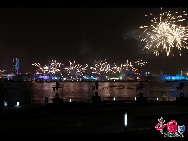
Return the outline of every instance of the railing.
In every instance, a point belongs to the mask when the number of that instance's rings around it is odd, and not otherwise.
[[[167,101],[169,100],[165,97],[147,97],[147,101]]]
[[[64,99],[63,97],[63,101],[66,102],[80,102],[87,101],[85,99],[78,97],[79,98],[71,97],[67,97]]]
[[[112,101],[127,102],[134,102],[138,100],[138,97],[101,97],[101,101],[107,102],[110,101],[108,102]],[[176,97],[147,97],[147,102],[163,101],[176,101]],[[65,97],[67,98],[63,98],[63,102],[87,102],[85,101],[90,102],[91,100],[92,99],[87,99],[78,97]],[[33,100],[32,99],[31,104],[36,104],[43,103],[46,101],[44,100]],[[48,101],[48,102],[52,103],[49,101]]]
[[[116,101],[134,101],[135,97],[102,97],[102,100],[105,101],[113,101],[111,100]]]
[[[31,102],[30,100],[31,104],[40,104],[45,102],[42,100],[31,100]]]
[[[135,101],[139,98],[138,97],[134,98],[136,97],[102,97],[102,100],[105,101],[131,101],[129,102],[133,101]],[[147,97],[147,101],[149,102],[158,101],[176,101],[176,97]]]

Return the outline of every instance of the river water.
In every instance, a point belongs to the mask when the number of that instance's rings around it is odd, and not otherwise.
[[[51,102],[51,100],[54,96],[57,91],[61,98],[62,97],[64,101],[77,101],[91,101],[92,97],[97,91],[99,96],[101,96],[102,100],[112,100],[115,98],[117,100],[123,97],[132,97],[134,100],[134,97],[141,93],[148,97],[161,97],[174,100],[179,94],[181,92],[175,87],[179,87],[180,82],[143,82],[144,86],[142,90],[138,90],[137,88],[140,82],[98,82],[99,86],[99,90],[92,90],[93,86],[94,88],[95,82],[59,82],[61,88],[54,92],[52,88],[57,83],[53,82],[45,82],[41,83],[37,82],[32,83],[28,82],[4,82],[4,88],[6,88],[7,89],[6,94],[7,100],[11,103],[16,104],[17,101],[24,101],[26,104],[29,98],[30,101],[35,101],[39,103],[44,103],[45,97],[48,97],[48,102]],[[188,82],[184,82],[183,81],[184,85],[183,91],[185,96],[187,96],[188,88]]]

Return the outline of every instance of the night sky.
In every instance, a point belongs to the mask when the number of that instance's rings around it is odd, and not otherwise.
[[[142,59],[148,62],[147,69],[153,73],[158,73],[163,72],[167,74],[174,74],[179,73],[182,69],[184,73],[188,73],[188,67],[187,63],[188,57],[188,50],[183,50],[180,58],[178,54],[174,57],[166,57],[164,54],[157,58],[151,51],[143,51],[144,44],[142,43],[138,37],[143,31],[139,29],[139,26],[146,25],[148,21],[145,18],[145,14],[152,13],[159,17],[160,11],[160,7],[154,8],[106,8],[108,7],[100,8],[81,8],[77,7],[69,8],[62,7],[47,8],[43,7],[31,8],[25,8],[0,8],[0,70],[6,69],[9,74],[12,68],[12,58],[17,56],[20,60],[20,72],[23,73],[33,71],[32,63],[41,63],[41,65],[48,64],[48,61],[54,59],[68,66],[69,62],[67,61],[76,61],[76,63],[84,64],[88,63],[90,66],[95,59],[107,59],[108,63],[116,63],[120,65],[121,62],[125,63],[127,59],[131,61],[137,61],[138,59]],[[186,10],[187,14],[188,9],[182,8],[179,10]]]

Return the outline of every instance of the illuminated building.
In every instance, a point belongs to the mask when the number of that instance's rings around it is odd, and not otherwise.
[[[45,79],[49,79],[51,77],[47,76],[40,76],[37,78]]]
[[[13,77],[16,75],[14,74],[3,74],[3,78],[8,80],[13,79]]]
[[[18,74],[19,70],[19,59],[18,58],[14,58],[13,56],[13,74]]]
[[[179,80],[188,80],[188,76],[185,76],[176,74],[176,76],[162,76],[161,75],[160,80],[166,80],[170,81]]]

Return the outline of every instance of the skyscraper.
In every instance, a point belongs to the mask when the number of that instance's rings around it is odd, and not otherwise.
[[[18,74],[19,68],[19,59],[18,58],[14,58],[13,56],[13,74]]]

